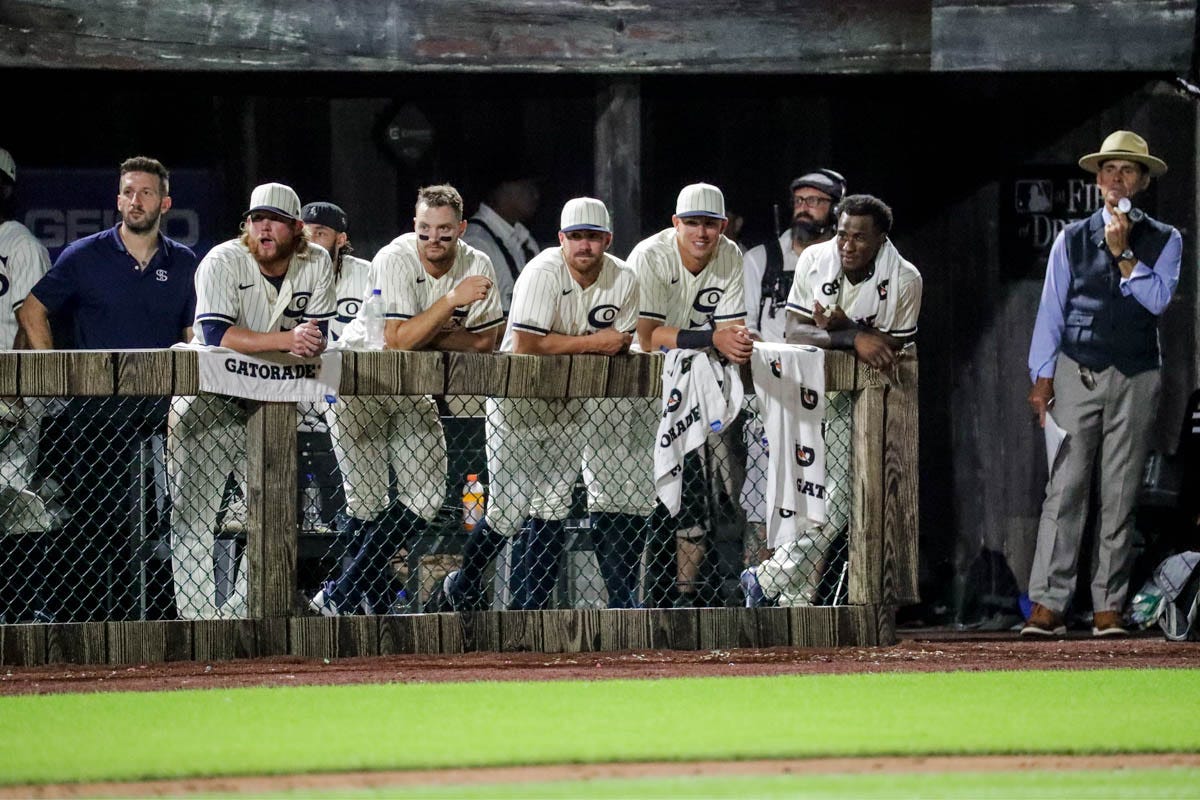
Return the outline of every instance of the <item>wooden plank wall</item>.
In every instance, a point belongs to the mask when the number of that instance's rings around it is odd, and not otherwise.
[[[896,373],[888,377],[858,363],[848,352],[827,353],[827,389],[856,392],[854,428],[856,471],[850,561],[851,606],[782,609],[578,610],[362,617],[290,617],[296,574],[294,405],[257,403],[247,419],[250,620],[114,622],[0,626],[0,665],[30,665],[56,662],[125,664],[155,661],[228,659],[287,654],[308,657],[497,651],[583,652],[640,648],[709,649],[740,647],[876,645],[894,643],[896,605],[916,600],[916,358],[907,359]],[[489,393],[499,396],[572,397],[661,395],[661,355],[538,357],[487,354],[362,352],[344,354],[342,391],[363,394]],[[0,390],[23,396],[74,394],[88,396],[190,394],[197,392],[196,353],[187,351],[0,353]],[[753,389],[748,368],[742,378]]]
[[[464,0],[450,14],[439,0],[380,3],[375,0],[341,0],[334,10],[319,0],[295,0],[289,3],[250,3],[243,0],[158,0],[151,15],[141,5],[113,0],[8,0],[0,5],[0,66],[103,69],[304,71],[308,70],[373,72],[473,70],[618,73],[655,72],[786,73],[895,72],[941,70],[1158,70],[1184,73],[1190,66],[1195,3],[1188,0],[1085,0],[1051,3],[1034,0],[991,0],[967,3],[954,0],[785,0],[758,4],[724,0],[695,3],[667,0],[650,4],[539,2],[515,4],[494,0]],[[1154,46],[1125,48],[1115,57],[1112,41],[1154,42]]]

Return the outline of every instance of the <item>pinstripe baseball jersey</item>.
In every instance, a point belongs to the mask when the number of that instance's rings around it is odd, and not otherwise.
[[[640,289],[640,306],[639,317],[658,321],[667,326],[683,329],[706,329],[720,322],[745,320],[743,265],[741,252],[733,241],[722,235],[714,258],[695,276],[684,267],[676,240],[676,229],[668,228],[638,243],[630,254],[628,262],[638,277]]]
[[[340,338],[346,325],[356,318],[361,307],[371,288],[369,281],[370,262],[350,255],[343,255],[341,273],[337,281],[335,290],[337,306],[337,312],[329,327],[332,341]]]
[[[202,322],[212,320],[262,333],[290,330],[305,320],[332,320],[336,313],[336,302],[333,288],[332,267],[328,254],[322,247],[310,245],[300,254],[294,254],[279,290],[260,273],[258,263],[245,245],[236,239],[217,245],[200,261],[195,278],[197,298],[194,330],[196,341],[205,345]]]
[[[885,241],[877,254],[872,275],[857,284],[851,284],[842,272],[836,239],[809,247],[801,254],[787,305],[788,312],[796,314],[807,321],[812,319],[814,297],[828,310],[841,307],[851,321],[869,326],[893,336],[902,337],[915,335],[922,297],[923,280],[914,265],[902,258],[890,240]]]
[[[454,311],[449,327],[462,327],[474,334],[496,327],[504,322],[495,271],[488,257],[460,239],[457,243],[454,265],[438,279],[428,273],[421,262],[417,247],[418,240],[416,233],[407,233],[395,239],[379,251],[371,263],[369,286],[381,289],[388,319],[408,320],[421,313],[450,291],[465,278],[472,275],[483,275],[492,281],[492,287],[484,300]]]
[[[629,334],[635,331],[638,306],[638,287],[636,277],[623,261],[606,253],[598,276],[593,284],[585,289],[576,282],[565,261],[561,247],[543,251],[525,266],[516,280],[507,328],[500,350],[512,353],[514,330],[542,335],[556,333],[574,336],[586,335],[611,326]]]
[[[50,261],[47,250],[23,224],[11,220],[0,223],[0,349],[11,349],[18,330],[16,313],[34,285],[50,268]]]

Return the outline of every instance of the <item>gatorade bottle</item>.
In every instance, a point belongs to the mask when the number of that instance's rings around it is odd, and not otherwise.
[[[381,295],[381,290],[376,287],[365,302],[363,310],[366,333],[366,345],[369,350],[383,350],[385,346],[385,323],[386,325],[384,302]]]
[[[463,528],[468,531],[474,530],[483,518],[485,506],[485,493],[483,485],[479,480],[477,474],[468,474],[463,490],[462,500],[463,504]]]

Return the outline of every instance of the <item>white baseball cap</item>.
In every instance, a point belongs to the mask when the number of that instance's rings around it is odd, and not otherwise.
[[[590,230],[611,233],[611,223],[609,213],[604,203],[598,199],[587,197],[578,197],[568,201],[562,209],[560,229],[563,233],[578,230]]]
[[[719,188],[713,185],[705,183],[696,183],[684,187],[678,195],[675,216],[680,217],[704,216],[722,219],[726,219],[724,195]]]
[[[7,150],[0,148],[0,172],[7,176],[11,180],[15,183],[16,177],[16,169],[15,162],[11,155]]]
[[[296,220],[301,219],[301,204],[297,194],[291,187],[277,183],[268,183],[256,186],[251,195],[250,206],[242,216],[243,218],[257,211],[267,211]]]

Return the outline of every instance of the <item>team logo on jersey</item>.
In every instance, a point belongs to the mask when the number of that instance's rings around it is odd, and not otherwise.
[[[159,268],[161,269],[156,269],[155,274],[156,280],[160,282],[168,282],[168,274],[167,270]]]
[[[813,449],[799,444],[795,444],[795,456],[798,465],[802,467],[811,467],[815,461],[815,453]]]
[[[0,274],[0,296],[4,296],[8,294],[11,284],[7,275]]]
[[[689,356],[680,363],[679,375],[683,375],[689,373],[693,365],[692,363],[695,356]]]
[[[770,361],[770,366],[772,374],[777,378],[782,378],[782,363],[780,359],[777,358]]]
[[[814,390],[802,387],[800,393],[800,402],[805,409],[811,410],[817,407],[819,399],[818,393]]]
[[[696,295],[693,304],[693,309],[706,316],[711,316],[717,307],[724,293],[724,289],[717,287],[709,287],[700,290]]]
[[[295,320],[299,320],[303,316],[311,298],[312,292],[295,292],[292,297],[288,307],[283,313],[283,316]]]
[[[836,279],[822,284],[821,289],[822,293],[827,296],[835,296],[838,292],[840,284],[839,280]]]
[[[337,316],[336,318],[338,322],[345,324],[350,322],[357,317],[361,304],[361,300],[357,298],[343,298],[338,301]]]
[[[613,305],[601,305],[591,309],[588,316],[588,321],[590,326],[597,330],[608,328],[612,326],[619,310],[617,306]]]
[[[884,280],[877,285],[876,290],[880,300],[886,300],[888,295],[888,288],[889,280]]]
[[[677,389],[672,389],[668,397],[666,404],[666,409],[667,413],[672,413],[678,409],[682,400],[682,393]]]

